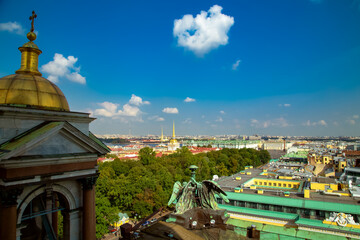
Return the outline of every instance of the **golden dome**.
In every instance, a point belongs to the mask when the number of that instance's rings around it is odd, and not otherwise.
[[[27,37],[30,41],[26,43],[21,47],[18,47],[22,54],[20,69],[16,71],[16,74],[11,75],[0,78],[0,105],[4,105],[22,107],[26,107],[40,109],[44,109],[60,111],[70,111],[68,103],[63,93],[56,85],[45,78],[41,77],[42,74],[38,71],[38,57],[42,52],[33,41],[37,38],[34,32],[34,28],[33,24],[36,17],[34,10],[33,15],[30,19],[32,22],[31,32],[27,33]]]
[[[171,139],[170,142],[171,143],[173,144],[179,142],[175,139]]]
[[[0,105],[4,105],[35,108],[52,110],[63,111],[69,111],[69,106],[67,101],[64,95],[60,89],[53,83],[46,79],[42,77],[37,75],[27,74],[15,74],[7,76],[0,78]]]

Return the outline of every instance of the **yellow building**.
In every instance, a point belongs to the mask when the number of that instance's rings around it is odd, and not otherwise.
[[[289,180],[285,179],[276,179],[258,178],[253,178],[244,183],[244,187],[250,187],[250,189],[263,188],[277,188],[294,189],[298,189],[300,185],[300,181]]]
[[[320,164],[331,164],[333,161],[333,156],[327,154],[309,153],[308,156],[308,161],[311,165]]]
[[[347,163],[345,159],[337,161],[337,164],[334,164],[335,171],[338,172],[343,172],[344,168],[348,167],[347,166]]]

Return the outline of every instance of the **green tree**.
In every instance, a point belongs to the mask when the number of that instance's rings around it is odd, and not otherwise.
[[[139,161],[125,160],[116,159],[111,162],[99,163],[99,177],[96,184],[96,207],[97,237],[99,238],[108,232],[108,226],[117,220],[117,212],[126,212],[131,215],[136,213],[142,216],[146,216],[158,208],[166,206],[172,192],[172,189],[175,181],[189,181],[191,173],[188,167],[193,164],[198,166],[197,176],[197,180],[211,179],[213,175],[226,176],[237,172],[244,169],[245,166],[250,165],[256,167],[269,161],[270,157],[269,153],[263,149],[259,151],[252,149],[229,149],[225,148],[219,151],[214,151],[193,155],[187,147],[182,147],[172,154],[156,158],[155,152],[150,148],[144,148],[139,151]]]
[[[155,160],[156,154],[153,150],[153,149],[149,147],[144,147],[146,148],[142,148],[139,152],[139,159],[143,165],[147,165],[153,161]]]
[[[108,226],[114,223],[119,220],[118,217],[118,210],[116,207],[112,207],[108,199],[104,196],[96,196],[96,200],[95,198],[96,204],[96,238],[100,238],[105,234],[108,232]]]

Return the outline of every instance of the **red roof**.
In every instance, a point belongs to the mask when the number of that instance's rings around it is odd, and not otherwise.
[[[345,153],[346,156],[360,156],[360,151],[346,150],[344,150],[343,153]]]

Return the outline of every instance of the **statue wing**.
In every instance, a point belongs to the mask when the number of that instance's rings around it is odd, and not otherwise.
[[[221,188],[217,183],[211,180],[204,180],[202,183],[206,186],[209,192],[212,191],[214,193],[219,195],[224,201],[228,203],[229,201],[227,197],[226,197],[227,195]]]
[[[168,206],[172,204],[181,194],[183,188],[182,184],[178,181],[174,183],[173,190],[172,194],[168,203]]]

